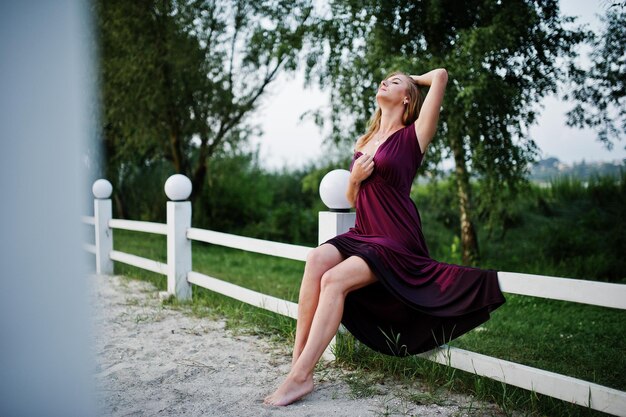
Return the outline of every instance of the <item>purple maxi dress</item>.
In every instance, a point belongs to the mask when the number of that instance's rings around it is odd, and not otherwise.
[[[394,133],[380,145],[374,157],[375,168],[371,175],[361,183],[356,200],[356,223],[349,231],[325,241],[336,247],[344,257],[358,256],[365,260],[378,279],[375,283],[349,293],[345,302],[342,324],[359,340],[376,351],[395,356],[412,355],[432,349],[460,336],[488,320],[491,312],[503,304],[505,299],[500,289],[496,270],[474,268],[431,260],[422,231],[421,219],[417,208],[410,196],[411,185],[424,156],[420,149],[413,123]],[[361,152],[354,153],[350,171]]]

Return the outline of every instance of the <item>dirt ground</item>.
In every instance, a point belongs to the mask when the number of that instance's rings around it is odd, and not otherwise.
[[[225,329],[225,322],[193,317],[188,311],[174,310],[162,305],[156,288],[151,283],[115,276],[91,275],[91,297],[93,308],[94,340],[92,346],[96,360],[95,381],[100,416],[306,416],[480,416],[503,415],[496,406],[477,402],[466,396],[451,393],[433,400],[415,387],[407,387],[391,380],[367,388],[373,395],[358,399],[346,371],[333,366],[322,367],[316,374],[316,387],[313,393],[287,407],[269,407],[262,404],[263,398],[272,392],[289,370],[290,353],[259,337],[237,334]]]

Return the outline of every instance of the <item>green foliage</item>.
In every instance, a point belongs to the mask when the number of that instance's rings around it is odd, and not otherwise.
[[[99,37],[102,110],[102,139],[106,153],[106,176],[117,190],[122,183],[133,182],[124,175],[152,164],[161,165],[169,163],[171,173],[186,174],[193,182],[192,200],[202,193],[206,184],[208,160],[220,152],[245,146],[249,136],[256,129],[246,118],[257,106],[267,87],[281,72],[295,70],[312,7],[309,0],[272,0],[249,2],[234,0],[150,1],[98,0],[95,5]],[[124,195],[117,195],[121,214],[130,211]]]
[[[194,224],[200,227],[264,239],[298,244],[313,245],[317,244],[318,212],[324,209],[317,189],[311,186],[311,176],[327,172],[327,167],[322,168],[312,164],[305,168],[272,172],[265,171],[259,166],[257,155],[241,152],[237,155],[215,157],[210,166],[211,172],[205,193],[195,202],[198,209],[194,208]]]
[[[626,250],[626,171],[622,169],[622,175],[617,178],[610,176],[596,176],[586,182],[567,177],[556,177],[546,188],[532,184],[527,192],[511,200],[505,208],[509,220],[492,229],[486,222],[480,222],[479,235],[482,241],[483,259],[480,266],[503,270],[613,282],[626,282],[626,262],[622,255]],[[442,181],[413,188],[413,196],[421,215],[423,227],[431,257],[446,262],[459,263],[451,249],[460,233],[459,226],[453,213],[454,185],[450,182]]]
[[[319,196],[319,184],[326,173],[337,168],[346,168],[348,160],[325,159],[323,163],[312,163],[299,169],[284,169],[277,171],[266,171],[259,165],[258,150],[253,152],[241,147],[227,152],[219,152],[211,160],[205,191],[193,203],[193,215],[192,224],[196,227],[276,241],[313,246],[317,244],[318,222],[318,212],[326,209]],[[166,196],[162,187],[168,177],[173,174],[170,164],[163,159],[146,164],[142,169],[130,164],[123,166],[123,182],[119,183],[113,194],[113,205],[115,217],[149,221],[165,222]]]
[[[119,166],[119,180],[114,187],[113,199],[114,217],[131,219],[136,220],[166,222],[166,204],[167,198],[164,192],[163,185],[172,172],[170,164],[164,160],[155,160],[139,166],[131,163],[124,163]]]
[[[613,146],[613,140],[619,139],[626,134],[626,69],[623,64],[626,59],[626,4],[615,4],[607,8],[606,15],[601,17],[604,23],[603,32],[599,35],[593,35],[589,57],[592,63],[591,68],[587,71],[577,67],[574,63],[570,63],[570,69],[573,87],[565,94],[565,99],[573,99],[576,103],[575,107],[567,113],[567,122],[568,126],[589,127],[597,131],[598,139],[605,144],[609,151]]]

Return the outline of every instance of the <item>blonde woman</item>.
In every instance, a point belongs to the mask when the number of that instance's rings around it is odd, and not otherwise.
[[[356,141],[347,193],[348,199],[356,209],[356,224],[350,230],[327,241],[311,251],[306,263],[299,296],[298,318],[291,370],[284,381],[272,395],[265,398],[265,405],[286,406],[309,393],[314,389],[313,370],[341,323],[360,341],[374,350],[390,355],[402,356],[420,353],[437,347],[469,331],[490,318],[490,313],[505,302],[498,283],[497,271],[438,262],[430,257],[423,234],[420,215],[410,196],[411,185],[436,130],[448,77],[446,70],[440,67],[417,77],[396,71],[381,81],[376,97],[378,107],[370,122],[368,131]],[[423,101],[418,85],[430,86]]]

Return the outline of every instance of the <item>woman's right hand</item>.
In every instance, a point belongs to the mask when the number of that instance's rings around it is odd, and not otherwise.
[[[373,171],[374,167],[374,163],[373,156],[367,154],[363,154],[354,162],[350,176],[352,181],[359,183],[369,177]]]

